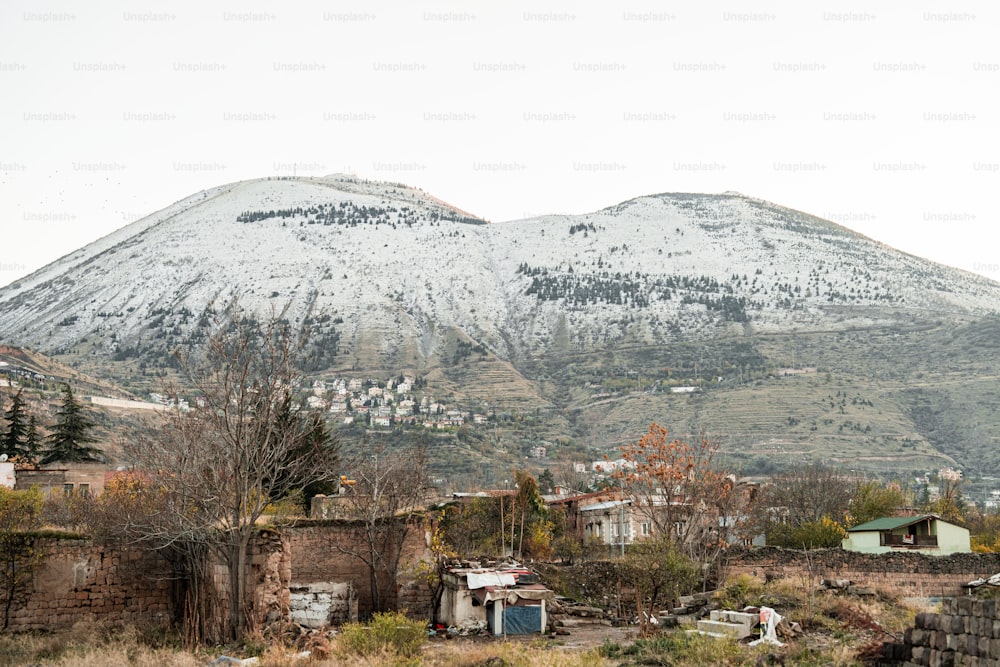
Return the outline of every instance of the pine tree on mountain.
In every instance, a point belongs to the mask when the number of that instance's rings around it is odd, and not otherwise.
[[[20,389],[13,397],[11,407],[3,414],[7,424],[7,429],[0,440],[0,453],[5,454],[10,458],[23,457],[26,451],[25,445],[27,432],[24,409],[24,402]]]
[[[81,405],[75,398],[69,385],[64,383],[62,404],[57,414],[57,420],[49,439],[49,449],[39,463],[43,465],[55,462],[96,462],[101,460],[101,451],[88,445],[97,441],[89,435],[95,423],[84,413]]]
[[[31,463],[37,463],[41,452],[41,443],[37,431],[37,425],[35,416],[31,415],[28,419],[28,423],[25,436],[24,459]]]

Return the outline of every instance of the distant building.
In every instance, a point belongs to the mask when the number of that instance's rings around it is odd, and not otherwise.
[[[594,543],[612,546],[620,546],[631,543],[634,538],[633,523],[637,517],[633,516],[632,500],[627,498],[606,500],[585,505],[579,507],[579,521],[583,528],[583,533],[585,540]],[[649,523],[645,522],[646,535],[650,534]]]
[[[883,517],[848,529],[848,536],[841,542],[844,550],[868,553],[884,553],[894,551],[914,551],[931,555],[946,555],[954,553],[971,553],[971,544],[969,530],[946,521],[935,515],[922,515],[913,517]]]
[[[325,409],[327,405],[327,401],[319,396],[314,395],[307,397],[307,404],[309,408],[314,409]]]
[[[31,470],[17,470],[16,475],[16,490],[22,490],[37,486],[47,495],[55,493],[95,495],[103,492],[107,478],[114,473],[104,463],[54,463]]]
[[[952,481],[961,481],[963,476],[962,471],[953,469],[952,467],[946,467],[940,469],[938,472],[938,479]]]

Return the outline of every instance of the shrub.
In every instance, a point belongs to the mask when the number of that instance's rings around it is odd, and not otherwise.
[[[352,653],[363,656],[369,656],[385,652],[389,652],[402,657],[412,657],[418,653],[426,637],[426,632],[422,622],[409,619],[401,612],[374,613],[371,624],[350,623],[343,626],[339,639],[342,648]]]
[[[763,584],[756,579],[746,574],[741,574],[728,580],[723,588],[715,593],[715,601],[722,609],[738,609],[759,604],[759,600],[764,590]]]
[[[646,639],[638,639],[634,643],[623,646],[607,640],[599,650],[600,657],[623,661],[620,665],[648,665],[667,664],[679,667],[713,665],[754,664],[756,658],[763,653],[762,649],[747,650],[743,645],[733,642],[721,641],[702,635],[677,632]]]
[[[770,528],[767,534],[767,545],[796,549],[807,549],[834,548],[841,546],[841,542],[846,536],[846,531],[840,523],[824,516],[818,521],[812,521],[804,522],[793,528],[786,524],[779,524]]]

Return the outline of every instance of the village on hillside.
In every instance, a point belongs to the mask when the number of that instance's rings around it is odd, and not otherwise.
[[[1000,545],[1000,525],[991,522],[1000,489],[976,504],[964,493],[962,471],[947,466],[914,478],[882,480],[812,464],[790,468],[768,478],[740,477],[716,463],[717,444],[705,439],[688,444],[655,424],[603,460],[573,463],[573,484],[559,483],[545,466],[545,447],[532,448],[534,471],[515,467],[501,488],[444,489],[435,485],[425,450],[410,444],[339,453],[328,429],[361,424],[388,443],[397,429],[453,430],[488,425],[494,414],[464,410],[434,399],[424,379],[403,373],[383,381],[368,377],[332,377],[303,384],[269,371],[245,384],[219,385],[217,375],[184,398],[153,392],[146,401],[74,394],[70,382],[59,382],[58,408],[42,400],[57,379],[7,362],[1,369],[0,514],[0,552],[7,548],[18,576],[0,580],[11,600],[2,623],[13,632],[67,630],[84,621],[174,624],[178,631],[219,642],[236,642],[246,627],[297,629],[291,648],[314,647],[322,633],[345,633],[388,618],[395,628],[412,627],[422,642],[451,638],[574,638],[615,656],[608,643],[691,635],[779,652],[818,641],[800,601],[773,596],[768,586],[788,586],[818,566],[831,618],[906,585],[915,605],[987,585]],[[158,411],[162,426],[122,442],[112,461],[96,432],[98,410]],[[898,635],[868,624],[855,650],[907,654],[923,651],[921,634]],[[204,577],[206,571],[233,573],[246,566],[247,578]],[[197,599],[214,600],[211,610],[194,611]]]

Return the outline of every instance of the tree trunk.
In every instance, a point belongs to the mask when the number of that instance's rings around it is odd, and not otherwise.
[[[382,606],[382,602],[378,584],[378,553],[373,542],[371,546],[369,568],[370,586],[372,602],[372,612],[379,612],[383,611]]]
[[[229,570],[229,582],[230,586],[229,597],[229,611],[230,615],[229,624],[230,640],[240,640],[247,627],[247,607],[246,603],[247,575],[247,551],[249,543],[249,536],[239,536],[230,547]]]

